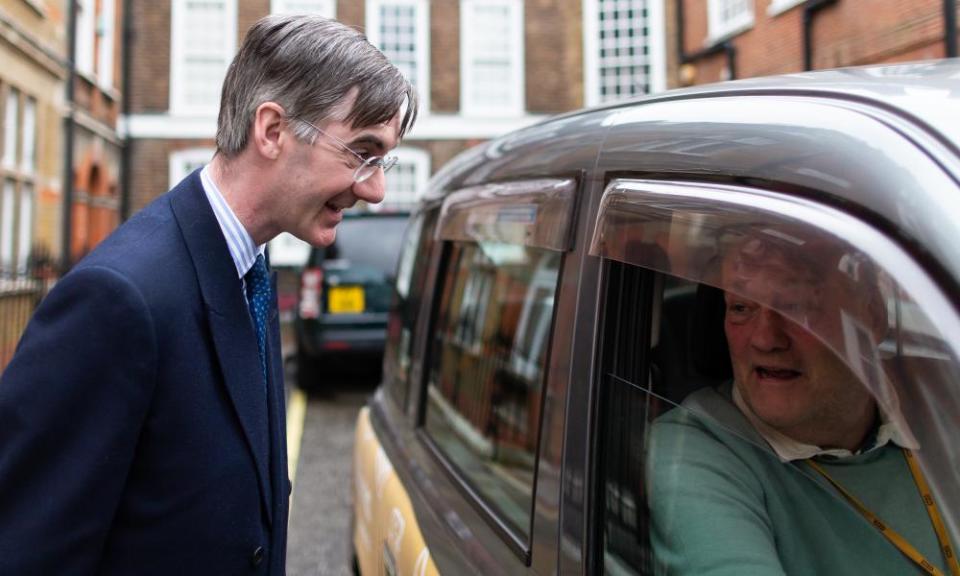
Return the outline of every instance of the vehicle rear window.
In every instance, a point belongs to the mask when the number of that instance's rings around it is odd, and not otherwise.
[[[353,265],[372,266],[389,276],[394,274],[402,242],[403,234],[408,222],[407,217],[346,218],[338,227],[335,245],[328,249],[327,260],[336,259],[347,260]]]

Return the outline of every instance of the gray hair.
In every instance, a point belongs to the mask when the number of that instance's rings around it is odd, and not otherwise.
[[[395,66],[358,31],[336,21],[317,16],[267,16],[253,25],[229,67],[223,84],[216,139],[217,151],[228,157],[235,157],[246,147],[256,108],[265,102],[275,102],[283,108],[287,117],[317,123],[337,112],[337,106],[356,87],[357,93],[354,105],[341,119],[355,128],[371,126],[388,121],[402,111],[399,133],[401,138],[416,120],[417,100],[414,89]],[[306,139],[310,133],[302,123],[295,132],[297,138]]]

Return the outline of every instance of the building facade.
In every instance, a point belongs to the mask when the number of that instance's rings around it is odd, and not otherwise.
[[[732,79],[837,67],[928,59],[956,55],[956,33],[957,3],[953,0],[678,0],[674,10],[679,36],[677,82],[681,84],[700,84]]]
[[[75,262],[94,247],[119,225],[121,218],[122,190],[121,177],[123,143],[117,129],[122,107],[122,76],[123,0],[74,0],[74,37],[73,68],[68,77],[67,105],[68,109],[66,137],[70,146],[67,155],[72,167],[70,180],[65,188],[65,195],[70,206],[70,219],[64,222],[64,234],[70,239],[68,248],[69,262]]]
[[[63,129],[67,42],[65,2],[33,0],[0,0],[0,150],[0,371],[9,363],[21,334],[46,284],[38,275],[50,277],[59,259],[62,236],[63,200]]]
[[[130,112],[125,121],[130,151],[131,210],[138,210],[212,156],[220,87],[225,70],[249,26],[268,13],[318,13],[360,28],[416,86],[421,100],[418,123],[395,153],[400,162],[387,176],[387,197],[380,210],[408,208],[425,189],[430,176],[455,155],[473,145],[560,112],[666,88],[665,0],[205,0],[173,0],[155,3],[132,3]],[[289,238],[280,237],[271,249],[275,264],[293,263],[304,255]]]
[[[0,142],[0,176],[3,180],[0,195],[0,277],[9,278],[25,274],[35,256],[48,255],[53,258],[59,257],[61,242],[63,145],[64,89],[67,72],[66,2],[53,2],[17,0],[0,0],[0,92],[2,138]]]

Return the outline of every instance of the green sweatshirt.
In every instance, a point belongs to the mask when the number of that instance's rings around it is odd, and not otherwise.
[[[651,537],[657,574],[686,575],[899,575],[924,574],[804,461],[782,463],[730,400],[728,390],[701,389],[690,396],[681,408],[672,409],[654,422],[650,441],[647,479],[652,526]],[[931,522],[900,447],[889,444],[843,459],[820,457],[816,461],[835,479],[923,554],[929,561],[949,575]]]

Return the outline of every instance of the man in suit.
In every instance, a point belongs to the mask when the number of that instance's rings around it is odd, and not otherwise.
[[[416,119],[416,97],[409,83],[358,31],[319,17],[267,17],[251,27],[225,78],[217,132],[217,152],[211,164],[191,175],[124,224],[60,281],[37,310],[0,384],[0,574],[283,574],[290,484],[287,474],[282,371],[275,291],[271,291],[263,253],[264,243],[285,230],[316,246],[332,243],[343,211],[360,200],[377,204],[384,195],[384,172],[396,161],[386,156]]]

